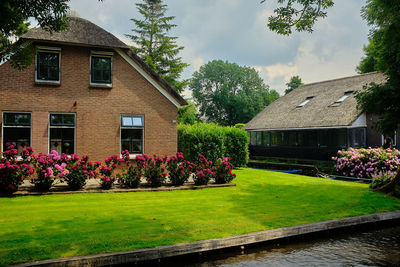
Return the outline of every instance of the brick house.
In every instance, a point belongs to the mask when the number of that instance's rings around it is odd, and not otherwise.
[[[329,159],[336,154],[338,150],[350,147],[377,147],[382,146],[384,137],[374,129],[374,123],[379,117],[375,115],[364,113],[357,108],[357,101],[354,96],[354,92],[373,82],[379,84],[386,80],[385,75],[375,72],[303,85],[275,101],[268,106],[244,126],[250,137],[250,143],[249,148],[251,156],[276,157],[316,159]],[[391,135],[394,145],[398,145],[400,131],[396,131]]]
[[[105,30],[82,18],[70,17],[68,30],[51,34],[39,28],[32,29],[22,37],[23,41],[32,45],[36,50],[35,63],[23,71],[15,70],[8,61],[0,65],[0,91],[1,133],[0,140],[2,152],[7,142],[13,142],[20,150],[25,146],[31,145],[37,152],[47,153],[52,150],[67,154],[90,155],[93,160],[102,160],[110,155],[120,154],[121,150],[127,149],[133,154],[174,154],[177,150],[177,108],[188,103],[155,72],[151,69],[121,41]]]

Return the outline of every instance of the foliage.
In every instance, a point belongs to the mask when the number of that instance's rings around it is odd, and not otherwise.
[[[188,104],[188,105],[183,106],[178,109],[178,123],[190,124],[192,125],[197,122],[200,122],[201,120],[199,117],[197,108],[194,102],[187,100]]]
[[[356,68],[357,72],[361,74],[376,71],[378,70],[379,52],[377,48],[377,46],[374,41],[374,39],[370,38],[369,41],[368,45],[363,47],[363,50],[366,56],[362,58],[360,63],[359,64]]]
[[[198,157],[199,158],[198,162],[199,162],[196,166],[196,170],[193,178],[195,185],[206,185],[211,179],[215,177],[215,167],[214,169],[212,160],[208,161],[204,155],[199,154]]]
[[[29,164],[32,156],[33,150],[30,146],[23,149],[22,156],[22,160],[17,160],[17,149],[11,144],[7,144],[6,150],[3,152],[3,156],[0,160],[0,192],[5,193],[12,193],[18,190],[18,187],[22,184],[23,180],[29,176],[34,173],[34,171]]]
[[[339,150],[337,157],[332,158],[336,163],[336,170],[341,175],[355,177],[372,178],[385,175],[388,176],[392,176],[400,167],[400,151],[395,149],[389,149],[375,148],[363,149],[365,148],[357,149],[350,148],[347,150]]]
[[[24,69],[32,63],[34,56],[33,50],[29,47],[21,42],[13,42],[27,32],[29,25],[28,19],[33,18],[38,22],[39,26],[50,32],[63,30],[67,27],[66,18],[66,14],[69,8],[67,4],[70,0],[43,0],[39,1],[33,0],[18,1],[12,0],[2,0],[0,7],[0,30],[1,34],[0,39],[0,62],[11,57],[11,63],[13,67],[20,69]]]
[[[183,153],[177,151],[176,156],[169,157],[171,158],[167,161],[167,163],[166,167],[169,173],[169,180],[171,181],[172,185],[177,186],[183,185],[189,178],[195,168],[195,164],[192,163],[184,159]]]
[[[288,87],[285,91],[285,94],[287,94],[289,93],[303,84],[301,78],[298,76],[293,76],[289,79],[291,80],[285,85]]]
[[[271,90],[264,83],[255,69],[244,66],[240,66],[234,63],[225,62],[221,60],[214,60],[202,66],[194,73],[189,86],[193,93],[194,100],[199,105],[201,117],[205,117],[208,122],[214,122],[223,125],[234,125],[237,123],[245,123],[249,121],[264,108],[280,96],[275,90]]]
[[[376,0],[368,0],[366,6],[363,7],[362,14],[364,18],[372,28],[370,31],[370,42],[373,43],[372,52],[373,59],[376,60],[375,68],[387,76],[387,82],[383,84],[371,84],[364,90],[357,93],[356,96],[359,108],[366,112],[374,113],[382,116],[375,125],[378,131],[384,134],[389,134],[396,130],[400,124],[400,30],[400,2],[392,0],[388,1]]]
[[[89,156],[83,156],[81,160],[78,155],[73,154],[70,156],[63,154],[62,157],[65,160],[69,173],[63,177],[63,181],[65,181],[68,185],[71,190],[78,190],[83,188],[86,184],[87,179],[93,178],[94,180],[98,174],[96,170],[101,164],[101,162],[97,162],[93,163],[89,161]]]
[[[334,2],[331,0],[277,0],[278,4],[284,4],[274,10],[275,15],[268,18],[268,23],[267,25],[269,29],[276,32],[280,34],[287,35],[291,34],[293,29],[299,32],[304,31],[313,32],[313,27],[318,18],[323,18],[327,16],[326,10],[334,5]],[[267,2],[266,0],[262,0],[261,3]]]
[[[378,175],[372,179],[372,182],[370,184],[370,188],[372,189],[376,189],[381,187],[390,182],[394,177],[394,175],[380,174],[382,175]]]
[[[117,155],[113,155],[108,157],[105,159],[105,166],[101,166],[100,168],[100,172],[103,176],[101,179],[101,187],[104,189],[109,189],[113,186],[116,179],[116,176],[114,175],[114,171],[117,166],[119,162],[123,161],[123,159],[119,159]]]
[[[138,165],[142,168],[143,168],[144,172],[145,179],[147,180],[149,186],[154,187],[160,187],[165,181],[167,175],[166,173],[163,165],[167,158],[167,155],[162,158],[161,158],[156,155],[153,156],[153,158],[150,157],[145,154],[143,154],[136,157],[136,161]]]
[[[223,159],[219,158],[217,161],[215,168],[215,183],[219,184],[223,184],[231,182],[236,176],[236,174],[232,173],[233,167],[233,165],[229,162],[229,158],[225,158]]]
[[[40,191],[49,191],[55,179],[59,178],[61,179],[69,173],[67,166],[63,159],[64,155],[60,156],[57,151],[53,150],[48,154],[39,153],[37,157],[32,157],[33,164],[36,171],[36,177],[30,181],[34,186],[35,190]]]
[[[143,175],[143,169],[141,165],[139,165],[133,166],[131,161],[130,159],[130,155],[128,150],[125,150],[121,152],[126,165],[129,166],[127,170],[122,169],[122,173],[117,175],[118,179],[118,182],[123,186],[129,188],[136,188],[139,186],[141,179]]]
[[[178,150],[182,152],[186,159],[192,162],[198,163],[198,154],[201,154],[214,162],[219,158],[230,157],[232,164],[236,167],[244,166],[247,164],[249,155],[248,148],[249,139],[246,132],[244,130],[233,127],[227,127],[219,126],[215,124],[198,123],[193,125],[178,124]]]
[[[182,62],[182,58],[178,56],[179,52],[184,48],[177,45],[176,42],[177,37],[171,37],[167,35],[176,25],[171,23],[175,16],[166,16],[167,5],[163,4],[163,0],[143,0],[143,2],[136,4],[140,14],[143,16],[143,20],[133,18],[131,21],[135,22],[136,28],[132,30],[134,34],[125,36],[131,38],[135,44],[132,48],[136,54],[140,56],[148,65],[158,73],[171,85],[180,92],[181,92],[188,82],[185,81],[179,81],[179,79],[183,70],[188,64]]]

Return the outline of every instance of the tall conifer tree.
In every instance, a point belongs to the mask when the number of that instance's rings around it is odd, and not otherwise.
[[[184,68],[189,65],[182,61],[182,58],[178,56],[179,52],[183,47],[177,45],[176,42],[177,37],[172,37],[168,36],[169,31],[177,25],[170,23],[176,17],[172,16],[166,16],[167,5],[163,4],[162,0],[143,0],[143,2],[136,5],[140,13],[143,17],[143,21],[135,18],[131,19],[135,24],[136,28],[132,29],[133,35],[125,35],[134,41],[133,51],[139,56],[152,68],[158,73],[171,85],[181,92],[188,82],[179,80]]]

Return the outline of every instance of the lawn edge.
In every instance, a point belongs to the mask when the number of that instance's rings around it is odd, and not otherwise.
[[[400,219],[400,210],[396,211],[377,213],[352,217],[349,217],[293,226],[262,231],[217,239],[210,239],[187,243],[182,243],[171,245],[127,251],[83,256],[78,256],[66,258],[51,259],[42,261],[38,261],[16,265],[13,266],[50,266],[54,267],[63,266],[99,266],[132,263],[154,260],[197,253],[229,248],[293,237],[309,234],[344,228],[364,225],[374,223],[385,222]]]

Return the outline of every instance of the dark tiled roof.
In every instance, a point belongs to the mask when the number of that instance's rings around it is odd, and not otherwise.
[[[326,127],[351,126],[354,121],[361,115],[361,111],[357,109],[357,102],[353,94],[349,95],[340,105],[332,106],[332,104],[343,96],[346,91],[353,91],[362,90],[364,85],[374,82],[379,84],[386,80],[385,76],[380,73],[375,72],[371,73],[319,82],[303,85],[272,103],[268,106],[245,125],[245,129],[249,130],[260,129],[288,129],[301,128]],[[313,97],[307,104],[300,108],[295,108],[308,97]]]
[[[68,29],[59,32],[55,32],[51,33],[40,28],[35,28],[31,29],[21,37],[24,39],[46,41],[61,42],[66,43],[86,45],[103,47],[118,48],[129,48],[128,46],[112,34],[108,32],[100,27],[89,21],[81,18],[75,17],[68,17]]]

